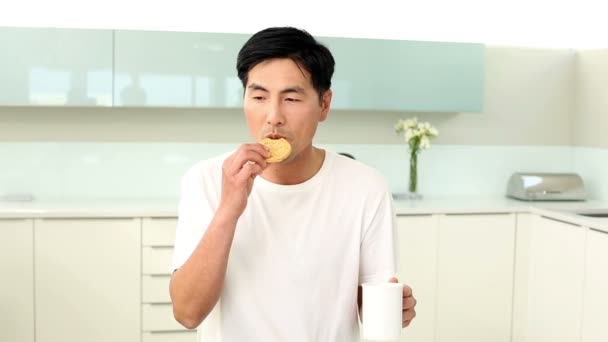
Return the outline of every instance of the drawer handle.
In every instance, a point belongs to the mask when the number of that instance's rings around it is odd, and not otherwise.
[[[171,275],[171,274],[169,270],[167,270],[166,273],[148,273],[144,272],[141,274],[145,276],[156,277],[170,277]]]
[[[145,246],[143,247],[148,247],[154,249],[171,249],[175,247],[172,245],[152,245],[150,246]]]
[[[149,303],[145,303],[146,305],[155,306],[171,306],[172,304],[172,302],[168,301],[170,302],[157,302]],[[167,290],[168,292],[168,289]]]
[[[190,330],[186,328],[181,329],[183,330],[162,330],[148,331],[148,333],[153,334],[164,334],[183,333],[196,333],[196,329]]]
[[[145,275],[148,276],[152,278],[170,278],[171,276],[171,274],[149,274]]]

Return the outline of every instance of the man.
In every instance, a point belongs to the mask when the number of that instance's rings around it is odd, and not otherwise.
[[[332,96],[331,79],[334,69],[334,60],[329,50],[304,31],[288,27],[267,29],[252,35],[238,54],[237,70],[244,87],[244,113],[254,143],[243,144],[233,153],[197,163],[183,176],[170,292],[175,319],[189,329],[198,328],[203,341],[359,341],[358,316],[361,300],[360,284],[371,281],[396,281],[397,257],[394,214],[388,185],[377,171],[357,161],[314,147],[312,141],[318,124],[327,118]],[[258,142],[266,138],[287,140],[292,147],[288,158],[278,163],[268,163],[269,151]],[[408,286],[403,287],[403,327],[407,326],[415,314],[415,301]]]

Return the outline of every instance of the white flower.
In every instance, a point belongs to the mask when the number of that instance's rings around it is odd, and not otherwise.
[[[430,146],[430,142],[428,137],[427,136],[423,136],[421,139],[420,144],[421,148],[424,149],[428,149]]]
[[[405,141],[408,142],[415,136],[414,131],[411,129],[407,129],[405,132]]]
[[[404,128],[404,121],[400,119],[395,125],[394,128],[397,133],[402,132]]]
[[[405,120],[401,119],[398,120],[394,127],[396,133],[403,134],[406,144],[407,142],[412,153],[416,153],[421,150],[428,149],[430,146],[430,139],[436,137],[440,132],[428,122],[418,122],[418,118],[414,117]]]

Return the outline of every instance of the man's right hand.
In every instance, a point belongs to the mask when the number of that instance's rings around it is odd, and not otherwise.
[[[222,168],[222,190],[220,203],[218,211],[230,218],[236,220],[240,217],[246,207],[248,197],[252,189],[254,179],[258,175],[266,168],[268,164],[265,160],[271,155],[262,144],[255,143],[253,144],[243,144],[231,155],[224,161]]]

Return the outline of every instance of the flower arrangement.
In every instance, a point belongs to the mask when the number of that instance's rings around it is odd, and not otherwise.
[[[410,169],[408,189],[410,195],[416,198],[422,197],[417,192],[417,183],[418,179],[417,170],[417,156],[421,151],[429,148],[431,139],[438,136],[439,131],[428,122],[418,122],[418,118],[414,117],[407,120],[399,119],[394,128],[397,134],[403,134],[405,141],[408,145],[409,149],[410,165]]]

